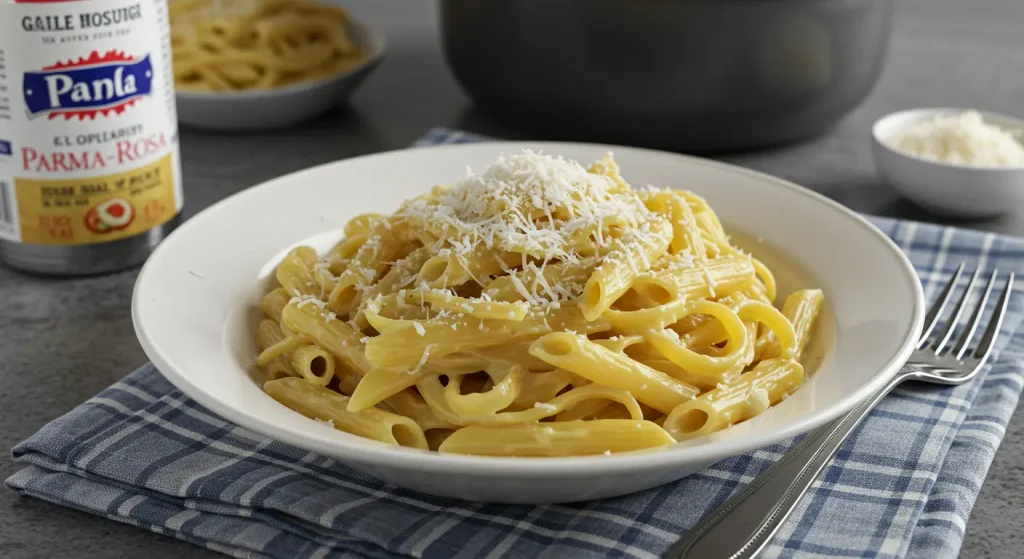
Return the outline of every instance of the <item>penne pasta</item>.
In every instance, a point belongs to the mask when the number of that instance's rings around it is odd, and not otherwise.
[[[713,432],[763,413],[771,406],[777,403],[797,388],[803,380],[803,369],[799,363],[791,360],[774,359],[761,362],[751,371],[700,396],[673,409],[665,420],[663,427],[677,440],[684,440]]]
[[[500,273],[514,265],[518,257],[509,253],[499,253],[486,247],[479,247],[465,253],[450,249],[444,249],[426,261],[419,272],[418,280],[425,283],[432,288],[443,288],[461,285],[471,281],[479,282],[483,278]]]
[[[633,360],[622,354],[610,350],[581,336],[563,332],[546,334],[531,345],[531,353],[554,366],[567,370],[598,384],[629,391],[638,400],[667,414],[676,406],[697,396],[700,392],[697,388],[672,378],[665,374]]]
[[[780,310],[773,305],[778,287],[768,266],[732,245],[719,218],[703,198],[685,190],[632,191],[610,153],[587,168],[563,159],[526,152],[501,158],[483,172],[409,200],[391,215],[362,214],[346,222],[343,238],[321,258],[307,246],[290,250],[275,270],[276,283],[259,302],[264,316],[256,332],[267,393],[286,406],[347,432],[391,444],[448,453],[535,457],[617,453],[655,448],[721,430],[762,413],[801,385],[805,373],[800,362],[825,300],[821,290],[805,289],[789,294]]]
[[[814,325],[823,305],[824,295],[820,290],[814,289],[795,291],[786,300],[782,309],[782,314],[793,327],[795,348],[793,358],[799,360],[802,356]],[[767,337],[765,343],[771,347],[770,351],[766,351],[766,358],[779,357],[784,352],[773,332]]]
[[[331,311],[327,311],[316,304],[305,304],[301,301],[289,303],[282,312],[282,324],[287,325],[290,330],[307,337],[339,359],[347,367],[357,372],[364,374],[370,370],[371,366],[365,355],[363,336],[351,326],[337,318]]]
[[[306,381],[317,386],[328,386],[334,375],[334,359],[331,354],[317,346],[311,344],[298,347],[291,353],[291,362],[293,370],[297,371]]]
[[[648,421],[627,419],[604,419],[589,421],[574,421],[504,426],[471,426],[460,429],[451,434],[437,449],[444,453],[471,454],[498,456],[565,456],[614,453],[661,447],[675,442],[661,427]]]
[[[609,253],[585,284],[580,305],[587,320],[596,320],[620,297],[630,288],[638,275],[650,269],[651,265],[665,253],[672,238],[671,225],[666,219],[653,226],[652,235],[639,241],[622,245],[619,249]]]
[[[371,287],[387,270],[392,262],[402,256],[404,243],[398,238],[396,234],[382,223],[369,236],[352,257],[345,270],[338,278],[327,299],[328,306],[334,311],[347,311],[361,303],[360,294]]]
[[[276,278],[284,290],[292,297],[299,297],[309,295],[319,294],[319,286],[313,274],[313,267],[317,260],[317,255],[314,249],[302,245],[290,252],[276,269]]]
[[[645,204],[651,210],[668,216],[671,221],[673,232],[673,237],[668,249],[671,254],[684,254],[698,261],[706,260],[707,256],[701,232],[692,210],[683,197],[673,191],[648,191],[641,194]]]
[[[288,303],[292,297],[283,287],[279,287],[267,293],[261,300],[260,306],[266,317],[280,323],[283,309]]]
[[[755,269],[751,261],[744,258],[726,257],[702,263],[697,263],[688,266],[685,262],[670,261],[663,264],[664,267],[638,276],[631,287],[635,292],[660,304],[664,304],[671,301],[716,298],[750,286],[756,277]]]
[[[356,435],[390,444],[426,449],[427,444],[422,428],[414,421],[407,417],[373,408],[354,413],[346,410],[347,397],[325,388],[316,386],[298,378],[285,378],[264,383],[264,390],[277,401],[302,414],[332,424],[334,428]]]
[[[375,368],[370,370],[360,381],[352,394],[349,406],[350,411],[359,411],[376,405],[383,400],[415,385],[422,380],[440,374],[442,370],[448,374],[459,375],[469,374],[479,370],[487,364],[481,360],[471,360],[466,363],[462,363],[458,361],[449,360],[443,364],[443,370],[437,365],[425,366],[415,370]]]

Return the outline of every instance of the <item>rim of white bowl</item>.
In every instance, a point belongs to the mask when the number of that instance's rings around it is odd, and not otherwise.
[[[890,152],[905,158],[939,167],[964,171],[978,171],[1008,173],[1024,172],[1024,164],[999,166],[993,165],[967,165],[950,163],[926,158],[898,150],[890,145],[880,135],[880,129],[895,120],[905,118],[910,122],[916,122],[930,116],[957,114],[973,111],[982,115],[984,121],[989,124],[993,124],[1016,133],[1017,140],[1024,148],[1024,119],[981,109],[946,107],[923,107],[892,112],[876,120],[871,129],[871,134],[875,143]]]
[[[285,97],[299,93],[312,90],[325,85],[341,81],[358,73],[369,69],[378,64],[385,56],[387,49],[387,40],[385,35],[380,31],[366,24],[349,13],[344,24],[353,26],[366,36],[366,44],[361,46],[367,47],[367,56],[356,65],[342,72],[313,80],[301,82],[281,87],[266,89],[219,92],[175,89],[176,98],[191,100],[227,101],[256,98]]]
[[[917,344],[924,323],[925,301],[921,283],[909,259],[892,240],[864,217],[828,197],[778,177],[734,165],[701,158],[651,149],[591,143],[582,144],[607,150],[626,149],[685,158],[694,164],[715,167],[773,182],[799,195],[814,199],[856,223],[880,241],[890,252],[912,282],[915,296],[913,317],[900,348],[872,380],[840,400],[828,412],[815,414],[793,422],[781,429],[767,433],[757,432],[709,444],[673,449],[673,445],[648,451],[565,457],[503,457],[441,453],[405,447],[326,440],[309,432],[301,433],[279,427],[272,423],[262,423],[222,404],[175,371],[166,355],[152,343],[141,324],[136,296],[150,266],[169,245],[166,241],[157,246],[138,275],[133,293],[132,314],[134,330],[145,353],[165,378],[213,414],[279,441],[300,440],[315,448],[327,445],[354,451],[349,460],[365,464],[394,464],[401,462],[413,469],[424,472],[475,475],[502,475],[514,471],[517,477],[572,475],[583,472],[627,474],[675,464],[686,455],[690,462],[704,461],[711,463],[806,433],[848,412],[884,385],[909,357]],[[222,206],[268,188],[288,188],[287,177],[339,163],[332,161],[286,174],[241,191],[206,208],[178,227],[172,236],[195,226]],[[410,149],[429,151],[456,149],[465,145],[446,145],[396,149],[346,159],[342,161],[379,159]],[[580,146],[580,142],[528,142],[486,141],[471,145],[502,143],[514,148],[547,145]]]

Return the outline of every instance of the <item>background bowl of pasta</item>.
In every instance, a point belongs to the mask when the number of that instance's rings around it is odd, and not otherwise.
[[[311,119],[344,102],[381,61],[386,48],[383,35],[355,19],[337,5],[321,0],[170,0],[170,12],[178,120],[185,125],[213,130],[234,131],[278,128]]]
[[[355,158],[284,176],[225,199],[186,222],[155,251],[139,275],[133,298],[133,322],[145,353],[170,381],[213,413],[274,439],[326,455],[373,477],[425,493],[479,501],[518,503],[568,502],[625,494],[679,479],[722,459],[798,435],[839,416],[880,386],[911,352],[923,322],[923,295],[915,273],[898,247],[861,217],[820,195],[779,179],[720,163],[657,151],[585,144],[504,142],[413,149]]]

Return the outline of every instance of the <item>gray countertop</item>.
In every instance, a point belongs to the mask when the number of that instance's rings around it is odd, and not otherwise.
[[[1024,3],[1020,0],[900,0],[890,59],[882,81],[866,102],[829,134],[806,143],[723,159],[802,183],[862,212],[926,220],[935,219],[902,201],[876,177],[870,158],[868,133],[872,121],[890,111],[918,106],[966,106],[1019,115],[1024,113]],[[346,0],[352,11],[388,35],[389,53],[383,65],[354,97],[350,109],[334,112],[317,123],[273,133],[242,135],[213,134],[183,129],[181,134],[187,217],[230,194],[270,178],[327,161],[406,146],[431,127],[440,125],[511,138],[521,138],[477,113],[447,72],[439,51],[434,3],[403,0]],[[86,279],[43,279],[19,275],[0,266],[0,448],[7,449],[110,384],[146,360],[134,336],[129,311],[131,292],[137,270]],[[217,557],[215,553],[142,530],[0,491],[0,557],[163,558]],[[1010,557],[1019,554],[1024,535],[1024,420],[1018,413],[1010,426],[973,511],[962,552],[963,557]],[[1024,235],[1024,207],[1018,214],[993,221],[958,225]],[[18,468],[7,456],[0,456],[0,477],[7,477]]]

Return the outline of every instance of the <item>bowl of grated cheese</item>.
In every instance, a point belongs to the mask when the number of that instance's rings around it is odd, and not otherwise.
[[[1024,208],[1024,121],[995,113],[953,108],[925,108],[892,113],[876,122],[872,131],[874,161],[879,174],[897,191],[916,204],[938,214],[968,218],[991,217]]]

